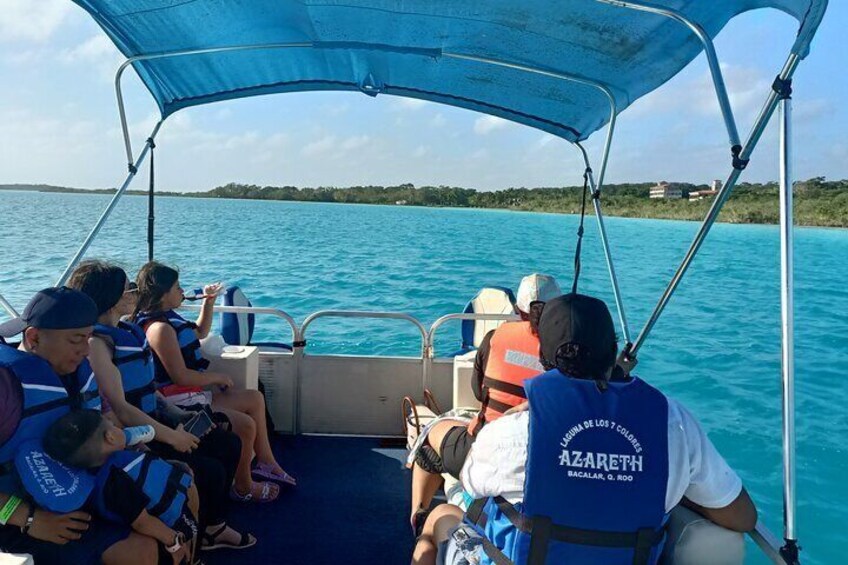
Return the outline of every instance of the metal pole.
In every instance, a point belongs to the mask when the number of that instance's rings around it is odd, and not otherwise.
[[[67,280],[75,267],[99,232],[105,222],[120,199],[131,183],[135,176],[138,168],[144,161],[150,148],[150,144],[157,134],[163,122],[163,120],[158,121],[137,160],[131,168],[129,173],[121,187],[119,188],[91,231],[60,277],[57,281],[55,286],[62,286]]]
[[[792,126],[791,122],[792,106],[788,84],[781,102],[780,141],[780,221],[781,247],[781,310],[782,332],[782,378],[784,513],[784,537],[787,543],[780,551],[788,563],[798,563],[798,554],[796,524],[795,459],[795,409],[794,386],[794,246],[792,146]]]
[[[148,261],[152,261],[154,257],[154,229],[155,225],[154,178],[155,173],[154,162],[154,150],[155,146],[152,140],[149,141],[150,149],[149,187],[148,196],[148,218],[147,231],[148,253]]]
[[[599,230],[600,237],[606,261],[611,282],[618,315],[623,337],[626,344],[631,344],[631,336],[619,285],[610,248],[603,215],[600,203],[600,184],[596,185],[586,151],[580,143],[574,143],[580,150],[588,173],[590,186],[592,190],[592,202]],[[605,151],[605,162],[608,155],[609,143],[612,139],[611,130],[607,140],[607,147]],[[610,126],[614,127],[615,122],[611,119]]]
[[[0,306],[8,313],[11,318],[16,318],[20,317],[19,313],[14,309],[8,301],[4,298],[2,294],[0,294]]]
[[[680,12],[666,7],[659,7],[647,5],[631,0],[626,1],[620,0],[596,0],[606,4],[650,13],[667,17],[685,25],[695,34],[702,44],[708,63],[716,94],[731,146],[740,147],[740,139],[719,61],[711,38],[700,25],[692,21]]]
[[[777,106],[779,101],[779,93],[772,89],[752,128],[738,159],[743,164],[734,168],[725,184],[716,197],[706,217],[681,263],[654,309],[649,319],[634,342],[630,350],[625,352],[627,360],[632,361],[648,336],[668,303],[717,218],[722,208],[736,184],[747,161],[756,146]],[[777,79],[784,81],[791,79],[800,60],[796,54],[791,54]]]

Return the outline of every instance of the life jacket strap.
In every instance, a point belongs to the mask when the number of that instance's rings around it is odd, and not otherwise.
[[[120,357],[116,356],[117,355],[113,356],[113,361],[117,367],[118,366],[139,360],[145,360],[149,359],[150,355],[150,350],[144,347],[141,351],[137,351]]]
[[[144,397],[155,392],[156,388],[156,383],[152,381],[141,387],[129,391],[125,391],[125,397],[127,402],[134,405],[139,405]]]
[[[484,387],[502,392],[525,399],[526,399],[526,395],[524,387],[503,381],[490,378],[491,377],[484,377],[483,382]]]
[[[65,396],[48,402],[25,408],[22,413],[22,419],[34,416],[46,412],[50,411],[63,406],[69,406],[73,405],[73,398],[69,396]]]
[[[515,565],[500,549],[484,536],[482,539],[482,545],[484,552],[492,561],[496,565]]]
[[[664,539],[665,533],[664,529],[642,528],[634,532],[614,532],[582,529],[553,524],[549,518],[540,516],[530,517],[524,515],[502,497],[494,497],[496,505],[516,529],[531,536],[531,542],[527,565],[543,565],[545,560],[550,540],[578,545],[617,548],[630,548],[634,549],[633,565],[643,565],[648,563],[652,549]],[[483,511],[487,498],[475,500],[466,512],[466,519],[479,527],[484,527],[488,517]],[[497,563],[496,558],[487,550],[484,536],[484,550],[489,557]],[[492,548],[503,555],[498,548],[489,542]]]
[[[160,516],[166,512],[173,504],[178,495],[187,493],[187,489],[181,482],[184,472],[173,464],[167,479],[167,484],[159,501],[150,508],[149,513],[154,516]]]
[[[484,408],[481,410],[485,411],[485,408],[491,408],[502,415],[514,407],[510,405],[492,398],[487,395],[487,401]]]
[[[79,398],[80,397],[83,405],[84,405],[91,400],[99,396],[99,389],[88,391],[79,394]]]
[[[197,353],[201,346],[199,340],[195,340],[194,342],[182,347],[181,350],[186,367],[192,370],[198,370],[202,371],[207,369],[211,365],[209,361],[201,356]]]

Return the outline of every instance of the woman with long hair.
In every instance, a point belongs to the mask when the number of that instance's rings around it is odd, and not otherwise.
[[[209,362],[201,356],[199,340],[205,338],[211,330],[215,300],[221,289],[220,284],[206,285],[203,290],[202,308],[196,323],[189,322],[174,311],[184,301],[184,292],[179,283],[179,274],[177,270],[152,260],[142,267],[137,278],[139,296],[134,320],[144,328],[154,356],[156,378],[162,393],[173,401],[181,403],[210,400],[213,409],[226,415],[242,442],[241,456],[231,495],[237,500],[266,502],[276,499],[279,494],[279,483],[294,485],[296,481],[283,470],[274,457],[270,444],[265,412],[265,398],[256,390],[234,390],[232,379],[227,375],[207,370]],[[254,452],[258,463],[255,469],[250,470]],[[269,481],[253,482],[253,474]],[[206,387],[212,387],[211,400],[206,394]]]
[[[230,548],[239,549],[253,546],[257,541],[252,535],[240,533],[229,527],[226,521],[229,492],[241,454],[241,442],[237,435],[216,427],[199,438],[183,430],[182,423],[173,428],[162,421],[157,405],[154,376],[154,363],[142,329],[134,324],[121,320],[135,311],[137,290],[120,267],[101,261],[86,261],[77,266],[67,285],[90,296],[97,306],[99,314],[90,343],[89,359],[101,394],[122,426],[152,426],[155,432],[155,439],[147,445],[162,459],[183,461],[194,471],[200,499],[201,549]]]

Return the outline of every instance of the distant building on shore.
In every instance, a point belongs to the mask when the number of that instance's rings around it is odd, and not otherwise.
[[[655,186],[650,189],[649,197],[652,199],[681,199],[683,196],[683,189],[678,183],[669,183],[665,181],[661,181]]]
[[[716,179],[712,181],[710,190],[693,191],[689,193],[689,201],[691,202],[703,200],[703,199],[713,197],[720,191],[723,185],[721,180]]]

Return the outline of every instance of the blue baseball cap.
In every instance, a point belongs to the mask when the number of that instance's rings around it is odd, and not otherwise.
[[[0,325],[0,337],[12,337],[22,332],[28,327],[33,327],[41,329],[74,329],[87,327],[95,325],[98,315],[97,306],[89,296],[79,291],[65,287],[52,287],[37,292],[27,305],[21,317],[10,320]]]
[[[68,513],[82,508],[94,489],[96,480],[94,475],[87,471],[69,466],[50,457],[45,451],[41,440],[35,439],[24,442],[20,445],[15,457],[15,465],[23,485],[27,492],[39,506],[56,513]]]

